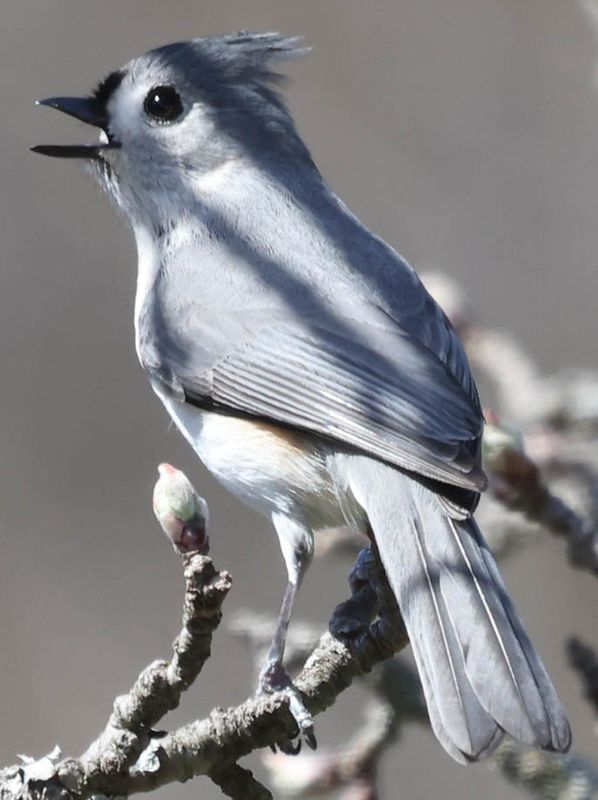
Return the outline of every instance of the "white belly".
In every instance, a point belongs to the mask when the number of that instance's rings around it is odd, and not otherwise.
[[[312,530],[340,526],[346,524],[338,502],[334,483],[327,467],[332,453],[330,445],[308,434],[263,422],[199,409],[163,395],[157,392],[175,423],[207,468],[229,490],[253,508],[269,516],[275,512],[300,514]]]

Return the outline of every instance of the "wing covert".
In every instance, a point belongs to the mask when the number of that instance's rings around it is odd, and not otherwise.
[[[206,396],[206,383],[212,401],[231,410],[263,417],[323,435],[355,447],[398,466],[435,480],[478,491],[485,487],[485,476],[480,466],[479,443],[483,420],[476,401],[445,363],[405,332],[376,326],[357,326],[358,335],[348,338],[346,330],[320,326],[300,327],[288,322],[264,328],[218,359],[198,386],[191,376],[181,376],[187,399],[201,403]]]

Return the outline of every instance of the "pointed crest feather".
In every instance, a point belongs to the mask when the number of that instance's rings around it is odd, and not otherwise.
[[[219,79],[232,83],[267,83],[280,81],[284,77],[272,69],[272,63],[296,58],[306,54],[310,48],[300,46],[302,37],[285,37],[275,32],[253,33],[242,31],[238,33],[194,39],[186,42],[178,42],[157,49],[147,54],[154,60],[162,61],[172,66],[184,67],[186,71],[201,71],[206,78],[212,73],[217,73]]]

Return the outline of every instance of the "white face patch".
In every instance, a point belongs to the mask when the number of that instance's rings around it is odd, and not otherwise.
[[[224,195],[234,197],[242,181],[240,176],[249,168],[239,143],[222,129],[220,116],[194,84],[187,82],[182,74],[159,59],[141,58],[123,67],[119,74],[120,82],[112,89],[105,103],[108,119],[107,136],[118,145],[118,149],[106,151],[105,162],[110,166],[100,174],[102,186],[130,219],[134,228],[144,227],[148,231],[172,228],[185,218],[189,209]],[[157,99],[170,93],[183,109],[169,120],[151,112]]]
[[[120,140],[138,134],[140,129],[143,100],[150,87],[131,82],[130,78],[125,78],[109,100],[108,108],[111,132]]]
[[[108,106],[110,121],[110,131],[121,144],[128,155],[138,155],[142,158],[155,147],[176,157],[184,158],[197,151],[198,144],[214,136],[216,132],[213,121],[202,103],[192,101],[183,90],[174,87],[180,96],[184,111],[180,117],[170,122],[160,122],[148,117],[144,107],[147,96],[157,84],[173,85],[167,76],[145,74],[142,79],[134,75],[126,77],[110,99]],[[130,152],[133,148],[138,148],[138,154]]]

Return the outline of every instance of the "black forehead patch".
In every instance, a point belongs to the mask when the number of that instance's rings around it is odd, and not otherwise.
[[[92,93],[93,100],[101,109],[105,110],[107,104],[111,97],[122,81],[125,73],[121,70],[118,70],[111,73],[99,83]]]

